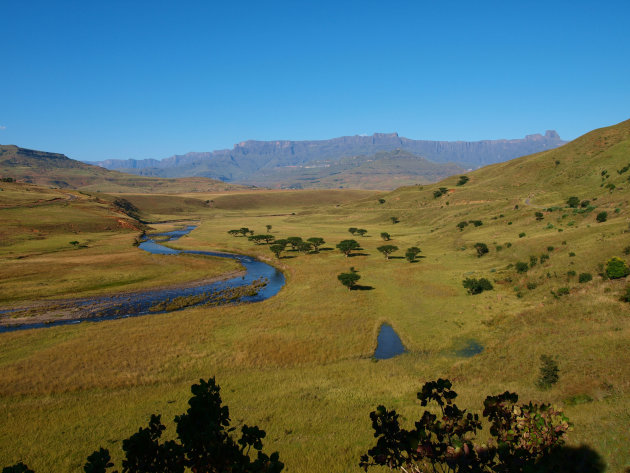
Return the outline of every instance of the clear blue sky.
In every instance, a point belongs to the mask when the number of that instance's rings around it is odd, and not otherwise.
[[[509,1],[270,1],[26,1],[0,1],[0,43],[0,143],[64,153],[75,159],[134,158],[163,158],[176,153],[231,148],[234,143],[249,139],[323,139],[346,135],[397,131],[400,135],[417,139],[464,140],[514,138],[555,128],[564,139],[630,118],[630,1],[513,2]]]

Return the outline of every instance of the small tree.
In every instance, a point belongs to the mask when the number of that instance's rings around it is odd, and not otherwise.
[[[465,176],[467,175],[463,175],[461,176],[460,176],[458,181],[456,185],[458,186],[462,186],[466,184],[469,180],[469,177]]]
[[[350,227],[348,230],[348,232],[349,232],[354,236],[358,229],[359,228],[354,227]]]
[[[405,253],[405,257],[410,263],[415,261],[417,257],[417,255],[422,251],[417,247],[411,247],[407,249]]]
[[[378,199],[379,204],[384,204],[386,202],[385,199],[381,198]]]
[[[393,224],[395,224],[399,223],[399,221],[398,217],[393,216],[389,218]]]
[[[356,285],[356,283],[361,279],[360,275],[353,271],[347,273],[342,273],[338,275],[338,280],[345,286],[351,291]]]
[[[617,279],[625,277],[630,274],[630,270],[626,264],[625,261],[618,257],[614,257],[607,261],[605,271],[608,278],[613,279]]]
[[[368,231],[365,229],[357,229],[356,232],[359,236],[363,237],[366,235]]]
[[[551,356],[543,354],[540,358],[541,361],[540,374],[536,384],[540,389],[548,389],[559,380],[559,369],[557,363]]]
[[[269,246],[269,248],[271,252],[275,254],[275,255],[279,260],[281,257],[281,253],[285,250],[285,246],[283,245],[278,244],[274,244]]]
[[[241,227],[239,230],[239,232],[242,236],[246,236],[249,232],[251,235],[252,231],[249,228],[245,227]]]
[[[250,241],[253,241],[256,245],[261,244],[265,241],[267,241],[267,235],[255,235],[248,237],[249,242]],[[271,237],[272,239],[274,238],[272,237]]]
[[[311,251],[312,249],[312,244],[306,241],[303,241],[299,243],[297,247],[297,250],[302,253],[307,253]]]
[[[535,217],[537,221],[540,221],[544,219],[544,214],[541,212],[537,211],[536,213],[535,211]]]
[[[577,208],[580,203],[580,201],[579,197],[575,196],[572,196],[567,199],[567,205],[572,208]]]
[[[462,221],[457,224],[457,228],[461,231],[467,226],[468,226],[468,222],[466,221]]]
[[[357,250],[361,247],[360,246],[358,242],[354,240],[344,240],[335,246],[347,257],[351,254],[352,251]]]
[[[479,243],[475,243],[474,248],[476,249],[477,253],[477,257],[481,257],[489,252],[489,250],[486,244],[478,242]]]
[[[272,225],[267,224],[266,227],[267,234],[268,232],[269,234],[272,228]]]
[[[300,243],[303,241],[301,237],[288,237],[287,240],[288,244],[291,245],[292,250],[296,250]]]
[[[325,243],[324,239],[319,237],[313,237],[306,240],[309,242],[317,253],[319,252],[319,247]]]
[[[390,234],[386,232],[382,232],[380,235],[381,238],[385,241],[389,241],[391,238]]]
[[[389,255],[394,252],[398,250],[398,247],[393,245],[384,245],[377,248],[377,250],[383,254],[387,260],[389,259]]]
[[[600,223],[605,222],[607,219],[608,213],[605,211],[601,211],[603,212],[599,212],[596,217],[596,221]]]
[[[241,232],[240,230],[232,229],[227,232],[228,234],[235,237],[243,234]]]

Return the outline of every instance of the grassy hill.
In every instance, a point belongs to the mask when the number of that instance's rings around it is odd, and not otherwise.
[[[368,413],[380,404],[397,409],[407,427],[422,413],[415,394],[423,383],[443,376],[453,381],[459,407],[478,413],[486,395],[517,391],[521,401],[548,402],[563,408],[573,425],[567,445],[591,449],[596,471],[623,472],[630,466],[630,304],[621,300],[629,281],[606,278],[605,263],[616,255],[630,263],[628,170],[630,121],[589,133],[564,147],[466,173],[470,180],[458,187],[455,176],[433,185],[411,186],[384,193],[349,191],[274,191],[125,196],[148,218],[198,218],[200,227],[176,243],[180,248],[225,250],[256,256],[282,269],[288,282],[278,295],[261,303],[211,308],[191,308],[173,313],[106,322],[3,334],[0,354],[0,442],[0,466],[22,459],[37,470],[80,471],[87,455],[101,445],[109,448],[117,462],[122,457],[121,441],[146,424],[151,413],[161,413],[165,423],[186,409],[190,384],[215,374],[235,424],[255,424],[266,430],[265,446],[278,452],[288,471],[334,473],[358,471],[358,459],[374,442]],[[322,237],[327,241],[319,253],[283,252],[283,259],[275,259],[268,247],[226,233],[243,225],[262,233],[268,224],[274,237]],[[391,360],[372,360],[379,328],[384,323],[390,324],[401,338],[408,352]],[[545,391],[537,387],[542,355],[549,355],[559,364],[559,382]],[[362,249],[348,259],[334,247],[340,241],[351,237],[348,227],[367,228],[366,237],[356,237]],[[335,277],[352,267],[359,273],[363,290],[348,291]],[[494,289],[469,296],[461,281],[484,277]],[[385,231],[399,250],[387,261],[378,250]],[[21,267],[15,240],[2,250],[14,254],[15,285]],[[422,249],[418,263],[410,263],[401,256],[412,245]],[[42,282],[32,270],[20,281],[30,290]],[[41,222],[32,217],[21,231],[34,235]],[[490,252],[478,258],[475,243],[486,243]],[[571,195],[580,198],[577,208],[566,205]],[[154,264],[171,265],[171,259],[154,257]],[[186,199],[212,202],[212,206],[199,205]],[[172,278],[181,274],[165,265]],[[596,218],[601,212],[608,212],[604,222]],[[571,462],[566,471],[580,471]],[[480,354],[467,349],[482,346]]]
[[[315,161],[302,165],[279,167],[269,170],[261,170],[253,178],[243,180],[244,183],[260,185],[276,188],[312,188],[326,189],[343,188],[366,189],[393,189],[406,185],[432,183],[452,175],[464,173],[464,167],[451,163],[436,163],[400,149],[377,153],[373,155],[355,156],[332,160]]]
[[[226,184],[220,181],[201,177],[193,178],[166,179],[137,176],[109,170],[96,166],[87,164],[68,158],[61,154],[26,149],[11,145],[0,145],[0,177],[10,178],[23,182],[52,187],[78,189],[101,192],[164,192],[168,193],[198,191],[211,191],[241,189],[242,186]]]

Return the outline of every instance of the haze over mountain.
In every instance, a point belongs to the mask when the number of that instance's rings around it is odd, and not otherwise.
[[[464,169],[475,168],[558,147],[565,143],[555,131],[549,130],[544,135],[534,134],[521,139],[484,140],[471,142],[463,141],[439,141],[417,140],[401,137],[396,133],[376,133],[370,136],[354,135],[325,140],[305,141],[246,141],[236,144],[233,149],[208,152],[192,152],[163,159],[125,160],[112,159],[93,163],[106,168],[148,176],[172,177],[199,176],[209,177],[228,182],[261,185],[274,185],[286,181],[287,167],[293,167],[293,181],[288,182],[289,187],[302,180],[304,186],[309,186],[308,180],[303,180],[304,176],[296,171],[315,164],[325,169],[328,165],[330,172],[341,172],[332,166],[343,159],[358,156],[371,156],[372,162],[392,157],[376,153],[398,150],[407,152],[406,175],[418,176],[415,181],[434,181],[460,171],[458,166]],[[423,175],[422,168],[427,166],[426,159],[435,163],[429,177]],[[411,156],[426,158],[418,161],[418,168],[410,172]],[[448,163],[442,172],[436,172],[435,168]],[[398,171],[392,168],[392,177],[400,177]],[[326,177],[325,172],[319,172],[319,179]],[[388,167],[385,163],[380,172],[386,172]]]

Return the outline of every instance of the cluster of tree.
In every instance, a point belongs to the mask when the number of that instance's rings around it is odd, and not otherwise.
[[[347,230],[354,236],[356,234],[357,234],[362,237],[366,235],[368,231],[366,229],[362,229],[353,227],[351,227]]]
[[[14,178],[10,177],[4,177],[0,179],[0,182],[5,182],[10,183],[15,182]]]
[[[320,248],[326,241],[320,237],[312,237],[304,240],[300,237],[289,237],[286,239],[281,239],[275,240],[269,248],[275,254],[277,258],[281,258],[281,253],[286,250],[286,246],[291,246],[291,250],[307,254],[312,251],[318,254]]]
[[[436,198],[436,199],[448,193],[448,189],[444,187],[440,187],[439,189],[434,191],[433,194],[434,198]]]
[[[474,225],[476,227],[482,226],[483,224],[484,223],[480,220],[471,220],[467,221],[463,221],[459,222],[456,226],[462,232],[464,228],[470,224]]]
[[[242,227],[239,229],[233,229],[226,232],[232,236],[243,236],[243,237],[248,235],[252,236],[254,235],[254,231],[246,227]]]
[[[467,291],[469,295],[476,295],[488,290],[493,290],[493,286],[489,280],[485,278],[467,278],[462,281],[463,286]]]
[[[126,473],[183,473],[187,471],[202,473],[225,472],[256,473],[280,473],[284,467],[277,452],[268,455],[263,452],[263,441],[267,433],[256,426],[242,425],[240,438],[236,439],[231,435],[235,428],[230,426],[229,407],[222,405],[219,386],[215,382],[214,377],[191,386],[192,396],[188,403],[190,407],[184,414],[175,417],[177,440],[162,441],[161,436],[166,428],[161,422],[160,415],[151,415],[149,425],[123,441],[124,458],[122,462],[122,471]],[[101,448],[88,457],[83,469],[87,473],[105,473],[114,466],[108,450]],[[17,464],[3,469],[3,473],[35,473],[21,462]]]
[[[518,404],[518,395],[507,391],[497,396],[488,396],[484,402],[483,416],[490,424],[490,439],[482,443],[475,438],[483,427],[480,416],[460,409],[454,402],[458,394],[451,389],[453,385],[448,379],[440,379],[425,384],[417,395],[423,407],[434,402],[439,408],[439,415],[425,410],[409,431],[399,424],[400,415],[380,405],[370,415],[376,443],[360,460],[360,466],[366,471],[373,466],[386,467],[406,472],[463,472],[514,473],[534,470],[545,462],[562,446],[570,426],[567,418],[562,412],[548,404]]]
[[[618,257],[614,257],[607,261],[605,269],[605,275],[610,279],[617,279],[627,277],[630,273],[630,269],[624,260]]]

